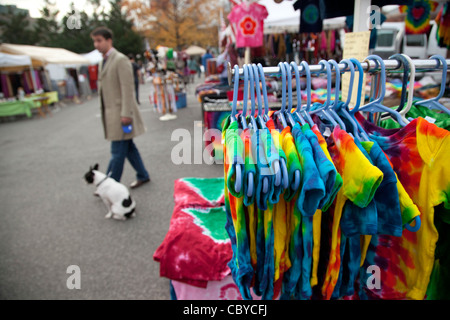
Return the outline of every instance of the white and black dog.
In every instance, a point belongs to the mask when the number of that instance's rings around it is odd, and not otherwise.
[[[94,184],[97,188],[96,193],[103,201],[108,208],[108,212],[104,218],[113,218],[119,220],[124,220],[135,216],[135,211],[136,203],[131,197],[130,193],[127,187],[103,173],[98,171],[98,164],[94,164],[96,165],[89,170],[84,177],[88,184]]]

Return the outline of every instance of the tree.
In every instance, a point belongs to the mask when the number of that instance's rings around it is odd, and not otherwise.
[[[114,0],[110,2],[111,4],[111,11],[107,14],[104,15],[104,24],[113,31],[113,46],[119,51],[125,54],[140,54],[144,51],[143,38],[140,34],[133,29],[133,20],[129,18],[126,8],[122,11],[121,0]]]
[[[61,26],[58,21],[59,10],[55,9],[55,4],[48,0],[44,0],[44,7],[40,11],[41,17],[36,19],[35,25],[33,30],[35,37],[35,44],[40,46],[44,46],[53,47],[58,46],[59,34],[61,30]]]
[[[8,43],[21,44],[32,44],[36,41],[36,36],[32,29],[30,25],[30,16],[26,13],[18,12],[14,12],[11,6],[8,9],[8,13],[0,16],[0,29],[1,33],[0,38],[0,42]]]
[[[219,10],[219,5],[217,1],[213,0],[154,0],[147,4],[139,1],[122,1],[122,5],[128,9],[130,15],[134,16],[140,31],[148,38],[151,46],[162,45],[175,48],[177,50],[181,50],[186,46],[194,44],[205,46],[217,45],[217,33]]]

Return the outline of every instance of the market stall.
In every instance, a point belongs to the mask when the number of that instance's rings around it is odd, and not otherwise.
[[[414,59],[399,53],[386,59],[369,53],[371,31],[364,27],[360,9],[371,1],[354,2],[353,32],[347,32],[343,44],[342,58],[322,57],[314,63],[292,59],[263,66],[250,61],[249,50],[245,49],[245,65],[230,64],[228,70],[228,87],[220,87],[219,82],[211,78],[198,87],[197,95],[202,106],[205,131],[214,126],[222,128],[221,141],[214,140],[215,156],[220,156],[224,167],[224,203],[205,204],[207,208],[224,206],[226,218],[221,217],[216,228],[208,227],[206,233],[223,232],[223,223],[231,243],[232,257],[227,264],[234,283],[227,283],[226,276],[204,278],[172,277],[173,298],[217,297],[223,285],[240,291],[233,299],[261,299],[312,300],[445,299],[449,297],[450,278],[445,272],[450,266],[444,258],[448,253],[445,237],[448,229],[444,207],[448,207],[447,191],[450,177],[447,168],[450,120],[450,109],[447,86],[450,60],[436,54],[426,59]],[[190,265],[185,267],[174,256],[169,268],[179,275],[198,263],[208,262],[196,271],[223,270],[225,262],[213,256],[218,252],[212,249],[210,255],[198,254],[203,248],[195,246],[179,254]],[[237,18],[231,14],[230,21],[236,21],[242,32],[256,33],[259,18],[268,16],[260,4],[244,1],[233,6],[234,14],[246,13]],[[439,74],[442,80],[429,93],[423,75],[430,72]],[[183,234],[193,238],[200,236],[189,225]],[[176,187],[175,200],[190,198]],[[178,231],[170,228],[166,238],[177,239]],[[192,195],[202,188],[190,185],[195,192],[183,190]],[[441,14],[449,16],[446,5],[441,7]],[[203,286],[185,279],[206,281]],[[167,269],[161,269],[161,276],[168,276]],[[411,0],[408,11],[415,7]],[[171,226],[187,224],[172,222]],[[242,42],[237,47],[246,48]]]
[[[87,65],[91,62],[87,58],[62,48],[55,48],[26,45],[21,45],[4,43],[0,45],[0,52],[16,55],[25,55],[31,58],[32,65],[32,70],[23,70],[21,74],[23,86],[26,94],[30,94],[39,91],[44,91],[48,92],[55,91],[59,91],[59,98],[66,96],[62,93],[68,92],[66,83],[60,80],[67,80],[68,73],[65,69],[70,68],[76,69],[81,65]],[[74,88],[78,80],[78,75],[72,75],[73,81],[71,83]],[[9,75],[7,80],[11,82],[18,82],[12,79],[16,75]],[[50,100],[54,100],[54,94],[50,94]],[[75,91],[72,87],[71,91]]]

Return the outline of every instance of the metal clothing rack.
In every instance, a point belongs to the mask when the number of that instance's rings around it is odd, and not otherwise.
[[[425,72],[442,70],[442,64],[438,60],[434,59],[416,59],[412,60],[415,66],[417,72]],[[398,60],[392,59],[383,60],[385,67],[386,71],[397,70],[401,68],[402,64]],[[360,62],[363,70],[364,71],[371,71],[371,72],[380,70],[376,62],[372,60]],[[264,75],[270,75],[275,76],[281,74],[280,70],[278,66],[273,66],[269,67],[263,67]],[[311,73],[325,73],[323,66],[318,64],[314,65],[309,66]],[[230,63],[228,63],[228,82],[231,87],[234,77],[235,72]],[[348,67],[344,64],[338,63],[339,70],[343,70]],[[239,77],[243,76],[243,68],[239,68]],[[299,65],[298,68],[300,73],[304,70],[303,66]],[[450,65],[450,59],[446,59],[447,65]],[[447,71],[450,72],[450,67]]]

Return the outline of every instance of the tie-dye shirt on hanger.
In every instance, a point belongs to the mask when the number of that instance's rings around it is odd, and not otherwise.
[[[448,235],[450,231],[450,168],[449,164],[450,152],[450,132],[440,128],[420,117],[412,121],[406,126],[400,129],[382,129],[366,121],[362,115],[356,114],[357,118],[371,138],[377,141],[382,149],[388,156],[400,181],[405,189],[421,212],[421,227],[416,233],[404,229],[402,237],[383,236],[373,237],[367,253],[366,265],[373,264],[381,267],[382,289],[364,290],[368,295],[386,299],[423,299],[427,296],[434,299],[442,299],[449,298],[450,277],[448,271],[450,267],[448,252],[442,254],[449,245]],[[361,278],[361,283],[366,283]]]

